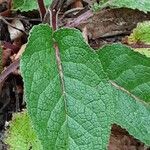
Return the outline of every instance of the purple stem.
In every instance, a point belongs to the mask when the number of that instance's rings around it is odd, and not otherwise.
[[[51,11],[51,24],[54,31],[57,29],[57,17],[58,13],[57,15],[58,12],[54,9],[52,10]]]
[[[41,17],[42,22],[46,13],[46,8],[44,2],[44,0],[37,0],[39,8],[40,15]]]

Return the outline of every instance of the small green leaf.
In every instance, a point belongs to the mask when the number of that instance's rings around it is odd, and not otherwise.
[[[37,0],[13,0],[13,9],[14,9],[22,11],[31,11],[35,9],[39,9],[38,8]],[[51,4],[52,0],[44,0],[46,6],[49,6]]]
[[[141,43],[139,44],[143,46],[139,48],[134,48],[134,51],[136,51],[148,57],[150,57],[150,48],[146,46],[150,44],[150,21],[144,21],[146,22],[138,23],[137,27],[133,30],[133,34],[132,32],[131,35],[127,37],[127,43],[130,44],[139,45],[137,44]]]
[[[145,44],[150,44],[150,21],[144,21],[146,22],[138,23],[137,27],[133,30],[133,32],[128,38],[128,43],[130,44],[139,42],[143,42]]]
[[[150,59],[147,58],[133,51],[125,46],[118,44],[110,46],[106,46],[99,51],[96,52],[87,45],[79,31],[72,29],[61,29],[53,33],[51,28],[46,25],[40,25],[35,27],[34,27],[31,33],[27,47],[21,59],[21,70],[24,82],[28,111],[37,134],[42,143],[44,150],[94,150],[107,149],[112,124],[116,123],[129,131],[129,133],[143,142],[148,145],[150,145],[150,106],[145,103],[138,98],[139,91],[145,89],[150,92],[150,88],[149,84],[144,86],[145,82],[150,78]],[[112,73],[115,77],[115,67],[117,70],[117,75],[121,72],[132,78],[136,85],[144,83],[140,90],[136,92],[131,93],[128,84],[131,80],[128,81],[126,76],[121,76],[120,81],[125,81],[119,86],[108,73],[108,67],[112,70]],[[53,46],[54,44],[53,38],[58,45],[60,54],[55,53]],[[143,60],[142,61],[137,61],[136,57]],[[137,76],[135,71],[137,68],[139,72],[138,72]],[[137,78],[142,75],[144,75],[142,79]],[[130,68],[126,67],[129,63]],[[123,72],[121,68],[125,68]],[[147,94],[145,98],[149,98]],[[112,69],[110,68],[109,63],[112,67]],[[107,58],[109,53],[110,57]],[[112,59],[114,59],[114,65]]]
[[[32,150],[42,150],[42,146],[39,140],[38,139],[36,134],[32,127],[29,116],[28,117],[27,112],[23,112],[21,113],[15,114],[13,117],[13,119],[10,124],[10,127],[7,133],[5,141],[9,146],[9,150],[30,150],[28,149],[32,148]]]

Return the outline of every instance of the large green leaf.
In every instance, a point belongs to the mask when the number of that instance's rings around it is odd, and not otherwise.
[[[137,53],[132,52],[131,48],[123,46],[124,45],[118,45],[114,44],[114,45],[107,46],[98,52],[99,56],[99,60],[100,59],[103,66],[103,68],[107,74],[110,80],[114,81],[114,82],[123,87],[127,90],[134,94],[140,98],[146,101],[146,102],[150,102],[150,59],[144,58],[146,57],[142,55]]]
[[[38,8],[37,0],[13,0],[13,8],[21,11],[30,11],[35,9],[39,9]],[[45,4],[46,5],[50,5],[52,1],[53,0],[44,0]]]
[[[120,8],[124,7],[126,8],[137,9],[144,12],[149,12],[150,10],[150,1],[148,0],[105,0],[101,2],[100,3],[99,5],[95,4],[96,9],[105,7],[109,6],[111,7]]]
[[[129,131],[129,133],[148,145],[150,145],[150,108],[147,104],[137,98],[135,93],[131,94],[128,87],[126,85],[128,81],[121,85],[122,87],[113,82],[108,73],[108,66],[104,64],[105,61],[112,62],[111,58],[105,60],[99,55],[106,55],[105,52],[112,53],[118,57],[118,52],[123,57],[127,54],[126,60],[119,58],[123,63],[116,63],[116,68],[120,68],[120,72],[124,67],[128,70],[128,69],[124,63],[129,62],[136,67],[141,66],[139,73],[145,75],[145,65],[149,65],[146,69],[150,69],[150,63],[146,64],[150,61],[150,59],[143,57],[127,48],[127,47],[120,45],[106,46],[98,52],[96,52],[89,47],[84,40],[81,34],[78,30],[70,29],[61,29],[53,33],[51,28],[46,25],[41,25],[34,27],[31,33],[27,47],[21,61],[21,69],[25,87],[25,93],[27,100],[27,107],[37,134],[42,143],[44,150],[94,150],[107,149],[107,145],[109,140],[111,125],[116,123]],[[53,47],[53,38],[57,43],[59,48],[60,54],[55,54],[55,51]],[[135,56],[142,58],[143,62],[134,60]],[[130,71],[127,71],[129,76],[134,72],[131,67]],[[137,83],[142,81],[136,80]],[[150,74],[146,75],[150,78]],[[127,53],[125,54],[126,49]]]

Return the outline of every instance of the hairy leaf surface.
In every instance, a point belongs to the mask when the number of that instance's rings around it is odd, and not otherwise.
[[[131,48],[123,46],[124,45],[118,45],[114,44],[114,45],[107,46],[98,52],[99,56],[100,61],[101,60],[103,67],[103,68],[107,74],[110,80],[112,80],[119,85],[123,87],[127,90],[131,92],[133,94],[146,101],[146,102],[150,102],[150,59],[140,54],[136,53],[134,53],[131,49]]]
[[[21,11],[31,11],[35,9],[39,9],[38,8],[37,0],[13,0],[13,8]],[[50,5],[52,1],[53,0],[44,0],[44,1],[46,5]]]
[[[150,1],[148,0],[141,0],[143,1],[139,0],[105,0],[99,3],[101,4],[99,6],[95,4],[95,6],[94,6],[96,9],[106,7],[108,6],[116,8],[121,8],[125,7],[126,8],[137,9],[144,12],[149,12],[150,10]]]
[[[130,54],[130,49],[121,45],[106,46],[99,51],[96,52],[87,45],[79,31],[72,29],[61,29],[53,33],[51,28],[46,25],[40,25],[33,28],[25,53],[23,55],[21,62],[21,69],[24,81],[25,89],[25,93],[27,100],[27,107],[37,134],[42,143],[44,150],[94,150],[107,149],[107,145],[109,140],[111,125],[116,123],[129,131],[129,133],[148,145],[150,145],[150,108],[147,104],[137,98],[135,93],[131,94],[127,86],[128,80],[123,84],[121,84],[122,87],[119,86],[109,77],[107,64],[113,61],[107,58],[106,52],[118,56],[130,55],[132,57],[126,57],[126,61],[120,57],[120,61],[133,63],[131,62],[137,63],[133,56],[142,57],[138,54],[132,51]],[[149,59],[143,57],[143,69],[139,70],[140,74],[145,74],[143,70],[148,64],[147,68],[150,68],[150,63],[146,64]],[[129,76],[133,68],[131,68],[129,72],[124,63],[116,63],[116,68],[120,68],[121,72],[123,67],[125,67]],[[54,39],[58,45],[60,53],[56,55],[54,47]],[[106,56],[106,60],[102,59],[105,54]],[[147,75],[150,79],[150,74]],[[107,60],[106,64],[103,63]]]

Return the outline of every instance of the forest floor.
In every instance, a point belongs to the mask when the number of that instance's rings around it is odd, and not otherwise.
[[[1,138],[0,146],[0,150],[8,149],[6,144],[3,141],[5,131],[9,128],[9,122],[12,118],[13,113],[22,111],[26,106],[23,96],[23,83],[21,75],[20,75],[18,58],[22,52],[27,41],[29,30],[35,25],[41,23],[39,12],[35,10],[28,12],[24,12],[16,11],[12,10],[12,5],[10,4],[11,0],[0,0],[0,16],[3,16],[0,20],[0,37],[2,52],[2,64],[0,64],[3,73],[0,77],[0,140]],[[58,19],[58,26],[60,27],[64,26],[75,27],[81,30],[84,36],[92,48],[93,46],[94,50],[99,48],[105,44],[112,43],[120,42],[126,44],[126,36],[128,36],[136,26],[138,22],[141,22],[150,19],[150,13],[145,14],[137,10],[125,9],[124,8],[118,9],[112,9],[106,8],[100,11],[93,13],[90,8],[91,4],[96,1],[88,0],[72,0],[64,4],[59,14]],[[113,125],[110,140],[108,150],[150,150],[150,148],[147,147],[142,143],[130,135],[129,135],[127,131],[116,125]],[[20,32],[17,28],[21,28]],[[139,45],[131,45],[134,47]],[[13,28],[15,25],[16,29]]]

